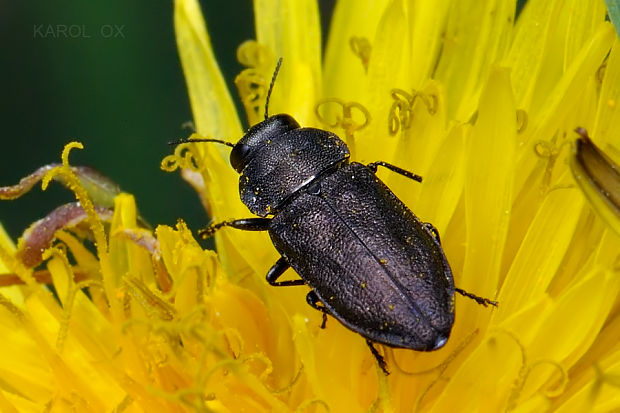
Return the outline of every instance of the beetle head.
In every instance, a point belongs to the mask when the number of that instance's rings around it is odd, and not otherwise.
[[[243,138],[240,139],[234,147],[230,155],[230,163],[235,170],[240,173],[261,148],[271,143],[271,141],[291,130],[300,128],[300,126],[294,118],[286,114],[279,114],[270,117],[250,128]]]
[[[230,162],[233,168],[240,174],[244,168],[250,161],[261,147],[270,144],[271,140],[293,129],[300,128],[300,125],[290,116],[285,114],[281,114],[269,117],[268,112],[269,102],[276,78],[282,62],[282,57],[278,61],[272,77],[266,98],[264,116],[265,120],[253,126],[238,142],[234,147],[230,155]]]
[[[245,167],[262,147],[270,144],[272,140],[291,130],[300,128],[300,125],[290,115],[282,114],[271,116],[268,115],[269,102],[278,72],[282,63],[282,57],[278,61],[271,80],[266,98],[265,107],[265,120],[251,127],[245,135],[235,144],[225,141],[217,139],[197,139],[193,138],[174,141],[168,143],[174,145],[190,142],[211,142],[223,144],[232,147],[233,149],[230,155],[230,162],[233,168],[240,174]]]

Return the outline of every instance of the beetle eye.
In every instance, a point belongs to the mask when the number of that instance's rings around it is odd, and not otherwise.
[[[233,168],[240,174],[246,164],[246,159],[249,154],[251,150],[250,146],[242,143],[237,143],[234,147],[230,155],[230,162]]]

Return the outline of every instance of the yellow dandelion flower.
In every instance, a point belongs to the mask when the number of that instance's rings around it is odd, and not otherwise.
[[[141,225],[133,197],[118,191],[85,170],[69,164],[69,151],[81,146],[73,142],[64,149],[61,165],[41,168],[14,187],[0,187],[0,199],[16,197],[40,181],[59,180],[73,190],[79,203],[63,205],[27,230],[17,246],[0,230],[0,329],[4,357],[0,357],[0,411],[219,411],[382,412],[439,411],[612,411],[620,409],[620,292],[618,220],[609,192],[615,190],[613,163],[620,134],[620,44],[601,1],[571,2],[530,0],[517,17],[514,2],[340,1],[335,8],[323,63],[317,3],[311,0],[255,1],[256,39],[242,44],[237,57],[247,68],[235,79],[250,125],[260,121],[275,62],[281,55],[285,60],[270,100],[269,113],[290,113],[303,125],[331,130],[346,140],[354,160],[364,163],[383,160],[424,176],[421,185],[385,170],[377,173],[422,220],[437,227],[458,288],[499,301],[498,309],[485,308],[457,295],[456,318],[448,344],[433,353],[379,347],[392,374],[385,377],[362,337],[332,319],[321,329],[321,314],[305,303],[306,287],[270,288],[263,277],[279,257],[266,233],[222,229],[215,234],[217,253],[202,250],[185,224],[151,230]],[[236,141],[242,134],[241,122],[220,74],[197,0],[175,0],[175,30],[198,137]],[[214,222],[250,217],[237,192],[239,177],[229,164],[227,146],[207,144],[182,144],[161,163],[166,170],[182,169],[183,177],[193,185]],[[594,170],[606,170],[604,185],[600,185],[584,160],[573,155],[576,127],[585,128],[594,143],[608,155]]]

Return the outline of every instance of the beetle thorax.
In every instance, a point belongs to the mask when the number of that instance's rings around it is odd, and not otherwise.
[[[277,115],[255,126],[236,145],[244,144],[252,148],[244,150],[250,155],[243,159],[244,163],[240,172],[239,188],[241,200],[255,215],[264,216],[275,213],[282,204],[321,174],[329,172],[333,168],[348,160],[349,151],[345,143],[336,135],[326,131],[312,128],[292,128],[285,130],[275,128],[278,133],[262,133],[261,127],[275,117],[288,115]],[[234,165],[231,153],[231,161]]]

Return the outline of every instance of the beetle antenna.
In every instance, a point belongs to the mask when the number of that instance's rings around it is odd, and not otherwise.
[[[278,60],[275,70],[272,77],[267,96],[265,106],[265,120],[268,119],[268,109],[270,97],[275,83],[276,78],[278,73],[283,59],[281,56]]]
[[[230,147],[234,147],[235,145],[233,143],[221,140],[215,139],[204,139],[191,138],[187,139],[181,139],[174,141],[172,141],[168,142],[168,145],[174,146],[185,143],[200,142],[210,142],[223,144]]]

